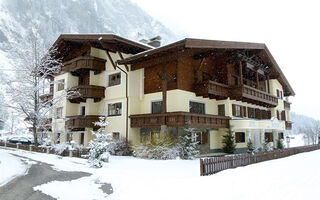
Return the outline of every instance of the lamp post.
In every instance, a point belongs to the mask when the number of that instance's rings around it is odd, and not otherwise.
[[[288,148],[289,148],[290,141],[290,137],[288,136],[286,136],[287,149]]]

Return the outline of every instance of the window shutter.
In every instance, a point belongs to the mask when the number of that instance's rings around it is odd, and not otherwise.
[[[247,117],[247,110],[245,106],[243,106],[243,117]]]
[[[279,111],[277,109],[276,113],[277,111],[277,119],[280,120]]]
[[[243,106],[239,106],[240,108],[240,117],[243,117],[244,113],[243,112]]]
[[[261,118],[260,114],[260,110],[259,109],[255,109],[256,119],[260,119]]]
[[[235,116],[236,114],[236,109],[235,106],[236,108],[235,104],[232,104],[232,115]]]
[[[285,111],[282,111],[281,114],[281,120],[285,120]]]
[[[279,90],[277,88],[276,92],[277,90],[277,96],[279,99],[280,95]]]
[[[203,132],[202,135],[203,138],[201,139],[203,139],[202,144],[207,144],[208,142],[208,132]]]

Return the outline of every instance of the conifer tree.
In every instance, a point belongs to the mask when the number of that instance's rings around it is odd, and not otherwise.
[[[284,147],[282,140],[278,139],[280,140],[277,140],[277,149],[283,149]]]
[[[223,150],[225,153],[232,154],[234,153],[236,149],[234,148],[236,147],[235,143],[235,139],[233,133],[231,129],[229,129],[227,134],[223,136],[223,141],[222,139],[223,146]]]
[[[254,147],[252,142],[250,138],[249,141],[247,143],[247,153],[252,153],[254,151]]]

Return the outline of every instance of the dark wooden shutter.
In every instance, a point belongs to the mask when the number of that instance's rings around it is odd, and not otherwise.
[[[256,107],[255,111],[255,115],[256,117],[254,118],[259,119],[261,118],[260,113],[260,109],[258,109]]]
[[[279,98],[280,97],[280,93],[278,89],[276,90],[277,92],[277,97]]]
[[[235,116],[236,114],[236,105],[234,104],[232,104],[232,115]]]
[[[207,144],[208,142],[208,132],[203,132],[202,135],[202,141],[203,139],[202,144]]]
[[[285,120],[285,111],[282,111],[281,114],[281,120]]]
[[[244,113],[243,112],[243,107],[242,106],[238,106],[240,107],[240,117],[243,117]]]
[[[243,117],[247,117],[247,110],[245,106],[241,107],[243,108]]]
[[[277,109],[276,113],[277,111],[277,119],[280,120],[279,111]]]

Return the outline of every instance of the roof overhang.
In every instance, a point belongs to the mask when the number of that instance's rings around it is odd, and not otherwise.
[[[154,58],[158,58],[162,56],[171,56],[177,52],[187,52],[191,55],[202,53],[215,50],[216,51],[226,50],[230,51],[235,50],[242,50],[255,52],[262,60],[270,65],[274,68],[279,75],[277,79],[284,86],[285,90],[285,96],[294,96],[295,94],[291,86],[265,44],[261,43],[236,42],[230,41],[224,41],[208,40],[187,38],[158,48],[148,50],[134,55],[125,59],[118,61],[118,64],[135,64],[144,62],[150,60]]]
[[[138,42],[132,41],[118,36],[113,34],[61,34],[51,47],[57,48],[59,53],[58,57],[62,57],[69,53],[70,50],[72,50],[71,46],[78,46],[85,45],[102,49],[107,50],[113,52],[120,51],[127,54],[135,54],[151,49],[151,47]]]

